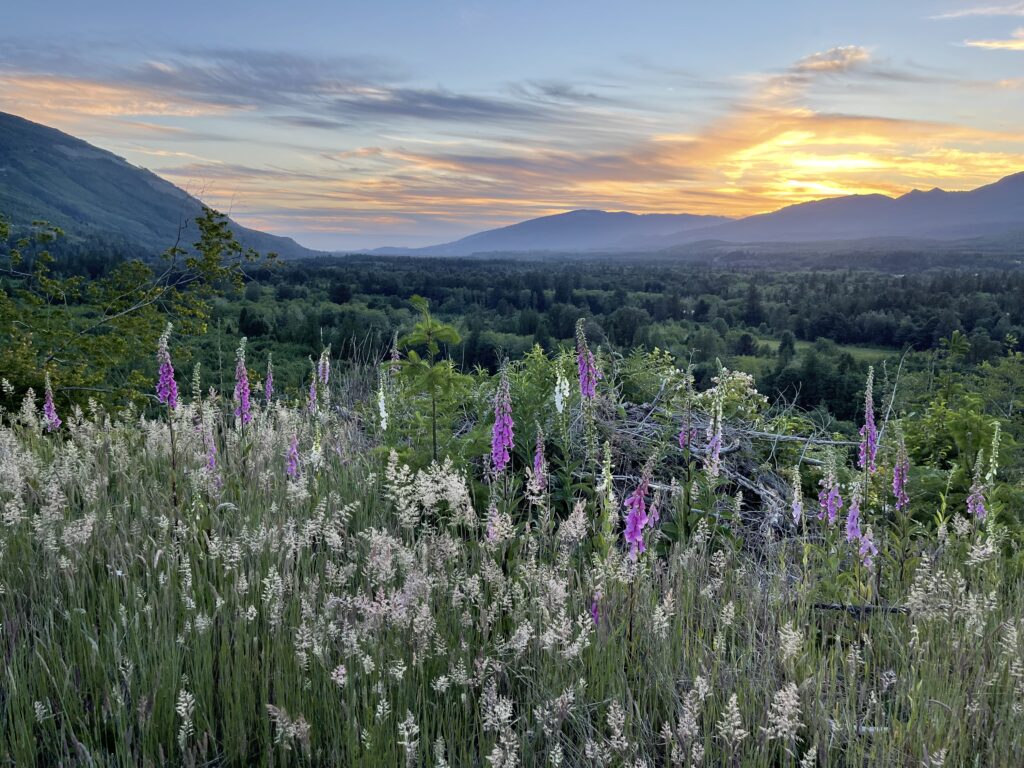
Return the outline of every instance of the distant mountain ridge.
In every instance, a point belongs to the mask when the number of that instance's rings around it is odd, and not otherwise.
[[[683,214],[641,214],[582,209],[533,219],[508,226],[475,234],[449,243],[423,248],[382,248],[373,252],[381,254],[429,255],[436,253],[453,256],[493,252],[581,251],[629,248],[635,241],[666,236],[696,229],[706,228],[732,221],[726,217]]]
[[[879,194],[846,196],[796,204],[772,212],[738,219],[682,214],[639,214],[582,210],[524,221],[507,227],[482,232],[448,243],[416,249],[377,249],[374,253],[456,256],[478,254],[556,251],[565,252],[652,252],[705,242],[718,244],[817,243],[822,245],[870,240],[945,241],[998,238],[1013,233],[1024,233],[1024,171],[970,191],[916,190],[895,198]]]
[[[181,244],[188,247],[198,238],[194,219],[202,213],[201,201],[150,171],[130,164],[120,157],[61,131],[0,111],[0,214],[18,226],[39,218],[64,229],[70,237],[115,237],[154,256],[176,244],[182,225]],[[301,246],[292,239],[250,229],[232,222],[232,228],[239,242],[262,253],[275,252],[285,259],[325,255]]]
[[[774,212],[752,216],[697,232],[681,232],[666,239],[665,246],[702,239],[713,239],[739,243],[766,242],[844,241],[868,238],[893,237],[941,240],[951,240],[990,236],[1024,229],[1024,171],[970,191],[946,191],[936,188],[926,192],[914,190],[896,198],[878,194],[845,196],[792,205]]]
[[[1003,250],[1024,241],[1024,175],[1023,171],[970,191],[916,190],[894,198],[879,194],[845,196],[797,204],[772,212],[741,218],[679,214],[642,214],[582,209],[541,217],[473,234],[455,241],[421,248],[377,248],[374,254],[459,256],[537,253],[670,253],[681,248],[802,244],[823,250],[854,242],[885,241],[965,243],[973,247],[996,241]],[[62,227],[72,238],[112,238],[154,256],[178,242],[188,247],[196,239],[194,220],[202,211],[201,201],[151,172],[61,131],[0,111],[0,214],[18,226],[40,218]],[[241,244],[290,259],[328,255],[302,246],[291,239],[231,224]]]

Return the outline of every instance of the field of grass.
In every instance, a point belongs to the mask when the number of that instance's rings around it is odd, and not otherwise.
[[[859,362],[874,364],[886,359],[898,359],[901,353],[899,349],[863,345],[841,344],[835,344],[835,349],[840,353],[846,353],[852,356]],[[764,346],[776,354],[779,346],[779,340],[771,338],[757,338],[758,346]],[[815,346],[815,342],[796,340],[795,345],[797,353],[802,354],[810,350]]]
[[[878,365],[885,361],[898,362],[902,351],[890,348],[855,345],[842,345],[837,344],[834,349],[840,354],[850,354],[859,363],[870,365]],[[749,355],[730,355],[727,360],[733,367],[751,374],[758,378],[767,374],[777,362],[774,358]],[[758,346],[767,349],[776,355],[779,345],[779,340],[768,338],[757,338]],[[794,343],[797,354],[802,355],[814,348],[814,343],[799,340]]]
[[[411,425],[429,403],[405,374],[358,386],[320,380],[317,400],[263,398],[239,383],[234,400],[199,389],[158,414],[65,413],[60,427],[33,403],[0,417],[0,610],[5,667],[0,686],[0,759],[6,765],[757,766],[798,765],[1013,766],[1024,758],[1024,604],[1018,575],[999,552],[1008,542],[996,518],[950,508],[938,526],[923,525],[892,497],[892,470],[902,462],[901,446],[886,437],[874,472],[851,466],[855,449],[796,439],[751,464],[748,436],[778,430],[743,377],[723,374],[712,391],[692,392],[684,375],[651,357],[639,383],[615,379],[609,367],[592,400],[573,380],[576,359],[534,359],[509,366],[510,410],[504,411],[503,381],[480,377],[463,397],[465,415],[490,439],[494,415],[515,421],[515,436],[492,435],[512,450],[510,464],[464,449],[435,463],[412,451]],[[638,416],[615,392],[646,388],[672,407],[656,418]],[[847,499],[831,522],[815,498],[819,483]],[[700,425],[680,449],[679,423]],[[803,483],[791,479],[792,465],[801,465]],[[536,455],[536,425],[547,435]]]

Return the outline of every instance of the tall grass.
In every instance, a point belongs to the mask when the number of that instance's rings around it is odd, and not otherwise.
[[[866,568],[841,532],[806,513],[798,531],[775,524],[740,533],[710,515],[673,538],[654,528],[646,552],[633,561],[623,543],[600,538],[601,506],[632,491],[628,481],[609,488],[583,469],[573,498],[517,494],[530,478],[507,475],[482,486],[465,457],[418,469],[405,467],[350,411],[275,403],[259,408],[244,428],[216,398],[197,397],[154,420],[133,412],[68,414],[61,432],[46,435],[32,406],[5,416],[0,431],[0,614],[5,668],[0,681],[0,758],[9,765],[586,765],[1024,765],[1023,597],[999,553],[999,530],[958,515],[938,530],[876,531],[882,553]],[[691,513],[678,486],[659,495],[662,529]],[[301,445],[300,474],[289,479],[285,457],[294,434]],[[214,468],[204,435],[214,435]]]

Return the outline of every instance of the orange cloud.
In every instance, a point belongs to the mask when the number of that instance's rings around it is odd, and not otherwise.
[[[507,146],[502,154],[479,155],[371,147],[349,151],[334,161],[345,164],[343,174],[321,166],[315,173],[294,173],[232,167],[194,166],[170,171],[176,178],[205,180],[206,197],[218,204],[234,204],[236,216],[251,224],[258,218],[283,229],[305,227],[312,231],[329,231],[332,220],[339,230],[356,220],[371,228],[407,230],[422,226],[424,219],[449,222],[467,229],[500,224],[579,207],[648,212],[687,212],[744,215],[772,210],[789,204],[836,195],[878,193],[896,195],[915,187],[972,188],[1024,168],[1024,137],[949,124],[821,113],[805,108],[778,110],[747,108],[717,122],[697,135],[660,135],[607,153]]]
[[[272,107],[249,107],[236,122],[241,108],[191,100],[173,89],[47,75],[0,73],[0,107],[72,131],[87,123],[90,135],[130,134],[138,158],[159,157],[169,165],[156,170],[247,224],[290,233],[365,234],[372,239],[415,233],[428,241],[436,231],[451,234],[581,207],[648,212],[683,212],[746,215],[822,197],[862,193],[900,194],[914,187],[971,188],[1024,168],[1024,135],[962,124],[829,112],[811,106],[824,87],[894,82],[891,70],[879,70],[866,47],[846,45],[810,54],[777,73],[752,77],[746,98],[719,107],[719,116],[702,126],[693,124],[694,115],[655,105],[579,102],[538,118],[549,122],[481,124],[467,118],[437,130],[396,120],[387,130],[362,132],[362,144],[349,131],[282,127]],[[179,145],[169,152],[167,139],[186,140],[188,130],[145,121],[147,117],[174,117],[176,125],[208,127],[212,115],[222,133],[249,137],[218,146],[216,162],[191,153],[211,154],[209,147]],[[969,84],[979,92],[1021,87],[1019,79]]]
[[[116,118],[124,125],[141,132],[155,132],[172,130],[163,127],[122,119],[143,116],[163,116],[194,117],[226,113],[226,108],[170,95],[145,88],[73,77],[26,73],[0,73],[0,107],[34,121],[68,130],[72,130],[96,118]]]
[[[1009,39],[986,39],[966,40],[965,44],[970,47],[980,48],[994,50],[1003,50],[1024,51],[1024,28],[1019,28],[1014,31]]]

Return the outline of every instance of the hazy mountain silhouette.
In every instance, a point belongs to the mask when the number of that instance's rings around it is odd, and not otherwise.
[[[626,212],[608,212],[597,210],[575,210],[570,212],[537,218],[500,228],[481,232],[452,242],[430,247],[409,249],[389,248],[378,249],[375,253],[465,255],[494,252],[581,251],[627,249],[644,240],[665,237],[694,229],[706,228],[730,221],[727,217],[683,214],[637,214]]]
[[[41,219],[62,227],[70,237],[116,237],[148,254],[157,254],[176,244],[182,224],[187,228],[181,235],[181,246],[189,246],[198,238],[194,220],[202,211],[202,202],[176,186],[145,169],[132,165],[122,158],[55,129],[0,111],[0,214],[16,225]],[[290,238],[277,236],[243,227],[233,222],[233,230],[241,243],[264,253],[275,252],[285,258],[323,255],[300,245]]]
[[[971,191],[915,190],[896,198],[877,194],[845,196],[793,205],[771,213],[757,215],[698,231],[682,230],[664,239],[661,243],[668,245],[703,239],[712,239],[730,242],[787,242],[832,241],[887,237],[945,240],[992,236],[1024,228],[1024,173],[1017,173]]]
[[[642,215],[596,211],[577,211],[525,221],[508,227],[481,232],[453,242],[417,249],[377,249],[383,253],[454,255],[548,251],[618,251],[649,252],[705,241],[739,244],[760,243],[816,243],[825,248],[830,243],[898,238],[902,241],[946,241],[1002,237],[1009,234],[1024,232],[1024,171],[970,191],[915,190],[896,198],[878,194],[845,196],[792,205],[776,211],[735,220],[687,215]]]
[[[737,219],[686,214],[648,214],[580,210],[532,219],[505,227],[483,231],[452,242],[421,248],[379,248],[373,253],[459,256],[477,254],[620,252],[655,252],[701,243],[730,244],[812,243],[821,248],[842,242],[896,239],[902,241],[970,241],[998,239],[1017,243],[1024,234],[1024,173],[1017,173],[970,191],[916,190],[895,198],[877,194],[847,196],[797,204],[769,213]],[[202,202],[173,184],[109,152],[57,130],[0,111],[0,213],[16,225],[42,218],[65,229],[71,237],[115,237],[150,254],[160,253],[178,240],[180,226],[187,226],[180,243],[188,246],[196,239],[195,217],[201,212]],[[242,245],[292,258],[322,255],[289,239],[232,224]]]

